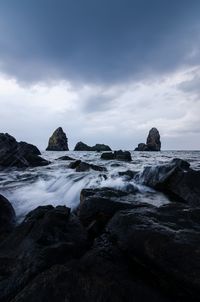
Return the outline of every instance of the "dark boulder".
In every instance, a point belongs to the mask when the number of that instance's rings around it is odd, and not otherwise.
[[[152,206],[151,208],[136,208],[133,210],[127,210],[116,213],[108,225],[106,230],[110,238],[122,252],[132,267],[140,265],[138,268],[143,277],[149,280],[153,280],[157,287],[176,298],[176,301],[198,301],[200,292],[200,247],[199,243],[200,225],[200,208],[193,208],[182,205],[178,203],[173,203],[157,208]]]
[[[191,169],[189,163],[180,159],[173,159],[169,164],[165,164],[153,167],[146,167],[141,175],[140,180],[146,185],[152,187],[156,189],[164,192],[170,195],[174,198],[178,200],[182,201],[195,206],[200,206],[200,171],[196,171]]]
[[[75,147],[74,150],[75,151],[95,151],[100,152],[107,151],[111,151],[111,149],[108,145],[102,144],[96,144],[96,145],[91,147],[86,144],[82,142],[78,142]]]
[[[97,171],[107,171],[107,169],[105,167],[99,166],[92,164],[87,163],[80,160],[78,160],[76,161],[69,164],[71,165],[67,166],[72,169],[76,169],[76,172],[82,172],[89,171],[91,169]]]
[[[101,159],[108,160],[113,160],[113,159],[121,161],[131,161],[132,159],[131,157],[131,153],[129,151],[125,151],[119,150],[118,151],[114,151],[114,153],[110,152],[102,153],[101,155]]]
[[[37,147],[31,144],[29,144],[25,142],[22,142],[22,141],[18,143],[18,148],[21,154],[26,155],[30,154],[37,155],[41,155],[41,153]]]
[[[61,127],[60,127],[56,129],[52,135],[49,140],[48,147],[45,149],[48,151],[67,151],[69,150],[68,145],[68,140],[65,133]]]
[[[75,159],[68,156],[63,156],[58,158],[55,160],[60,160],[64,161],[75,160]]]
[[[93,151],[102,152],[107,151],[111,151],[111,149],[108,145],[102,144],[96,144],[95,146],[91,147],[92,152]]]
[[[0,193],[0,241],[1,241],[13,230],[15,223],[16,216],[15,218],[15,212],[12,206],[8,200],[3,196]]]
[[[90,146],[89,146],[86,144],[82,142],[78,142],[75,147],[74,150],[75,151],[92,151]]]
[[[23,142],[18,143],[15,138],[6,133],[7,134],[0,133],[0,166],[5,167],[19,167],[17,168],[31,167],[47,165],[49,164],[49,162],[37,155],[39,151],[36,147],[30,144]]]
[[[52,206],[46,206],[44,207],[40,207],[29,213],[26,217],[23,223],[18,226],[7,238],[0,246],[0,301],[9,301],[13,298],[34,278],[39,274],[54,265],[68,262],[72,259],[77,259],[84,253],[88,247],[87,234],[74,214],[70,214],[70,209],[63,206],[59,206],[55,208]]]
[[[136,150],[134,151],[160,151],[161,149],[161,144],[159,131],[155,128],[152,128],[149,132],[147,139],[146,144],[142,143],[138,144],[138,147],[134,149]]]

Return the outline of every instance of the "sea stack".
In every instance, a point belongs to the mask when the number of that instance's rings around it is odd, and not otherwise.
[[[136,150],[134,151],[160,151],[161,149],[161,144],[159,131],[154,126],[149,132],[147,139],[146,144],[142,143],[138,144],[138,147],[134,149]]]
[[[66,135],[61,127],[60,127],[56,129],[52,135],[49,140],[48,147],[45,149],[48,151],[67,151],[69,150],[68,145],[68,140]]]

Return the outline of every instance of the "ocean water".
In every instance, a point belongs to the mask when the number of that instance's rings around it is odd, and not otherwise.
[[[95,152],[76,152],[72,151],[64,152],[50,152],[44,151],[41,156],[52,162],[49,166],[25,169],[9,169],[0,171],[0,193],[7,197],[12,204],[16,212],[19,221],[30,211],[41,205],[65,205],[74,209],[79,204],[80,196],[80,191],[84,188],[90,188],[109,187],[119,189],[130,192],[137,190],[136,198],[141,201],[150,203],[159,206],[169,202],[168,198],[163,194],[143,185],[142,183],[137,183],[133,180],[128,180],[123,176],[119,176],[118,172],[122,171],[131,170],[137,172],[142,172],[145,166],[155,166],[163,163],[167,163],[174,158],[180,158],[188,161],[193,169],[200,170],[200,151],[172,151],[150,152],[137,152],[131,151],[133,161],[129,163],[114,160],[110,161],[105,161],[100,159],[101,153]],[[91,170],[87,172],[76,172],[68,167],[70,161],[57,161],[56,158],[67,155],[75,159],[80,159],[89,163],[107,167],[107,172],[99,172]]]

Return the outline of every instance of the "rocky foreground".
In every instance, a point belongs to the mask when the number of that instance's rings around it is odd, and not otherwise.
[[[168,194],[173,201],[165,206],[157,207],[138,201],[136,192],[128,193],[108,188],[82,190],[79,207],[72,213],[66,206],[41,206],[29,213],[20,225],[16,224],[15,212],[7,199],[0,195],[0,301],[25,302],[30,301],[73,301],[111,302],[132,301],[140,302],[145,301],[198,301],[200,292],[200,171],[195,171],[191,169],[188,163],[179,159],[175,159],[167,165],[160,165],[155,168],[147,167],[142,174],[136,174],[129,171],[123,173],[136,181],[141,181],[154,188]],[[82,163],[76,163],[76,169]]]

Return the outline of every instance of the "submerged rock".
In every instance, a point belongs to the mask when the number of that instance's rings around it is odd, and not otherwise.
[[[96,144],[96,145],[91,147],[86,144],[82,142],[78,142],[75,147],[74,150],[75,151],[95,151],[99,152],[106,151],[111,151],[111,149],[108,145],[100,144]]]
[[[82,172],[89,171],[91,169],[97,171],[107,171],[107,169],[105,167],[99,166],[92,164],[87,163],[80,160],[76,160],[78,161],[75,161],[71,163],[70,162],[69,168],[74,169],[76,169],[76,172]]]
[[[200,171],[196,171],[191,169],[189,163],[183,160],[179,159],[173,159],[169,164],[165,164],[154,167],[146,167],[143,172],[140,178],[142,182],[146,185],[171,195],[175,198],[182,201],[195,206],[200,206]]]
[[[75,160],[75,159],[68,156],[63,156],[56,159],[57,160],[63,160],[64,161]]]
[[[56,129],[52,135],[49,140],[48,147],[45,149],[48,151],[67,151],[69,150],[68,145],[68,140],[66,136],[66,135],[61,127],[60,127]]]
[[[125,151],[119,150],[118,151],[114,151],[114,153],[110,152],[102,153],[101,155],[101,159],[108,160],[113,160],[113,159],[121,161],[131,161],[132,159],[131,157],[131,153],[129,151]]]
[[[160,135],[158,130],[156,128],[152,128],[149,132],[147,139],[146,144],[142,143],[138,144],[138,147],[134,149],[136,150],[134,151],[160,151],[161,147]]]
[[[5,167],[19,167],[17,168],[31,167],[47,165],[49,164],[49,162],[37,155],[41,152],[35,146],[27,143],[23,142],[18,143],[15,138],[8,134],[0,133],[0,166]]]

